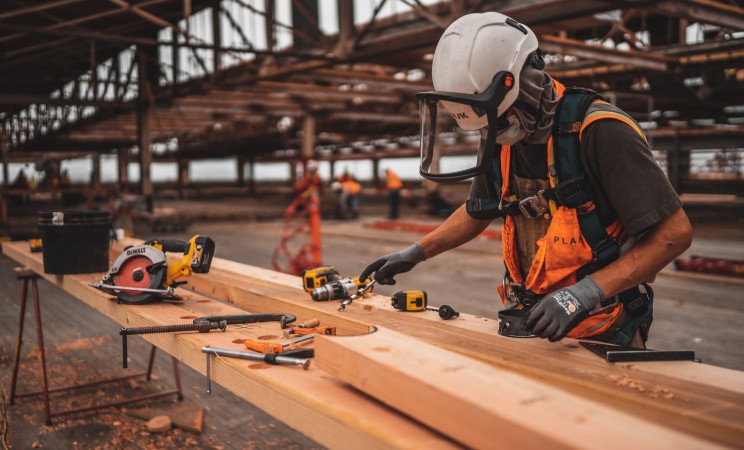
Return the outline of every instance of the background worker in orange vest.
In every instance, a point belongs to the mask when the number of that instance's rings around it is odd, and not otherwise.
[[[399,209],[401,197],[401,191],[403,184],[399,176],[394,171],[389,168],[385,169],[386,185],[386,189],[388,190],[389,202],[389,219],[394,220],[399,217]]]
[[[361,185],[354,179],[353,175],[346,172],[339,177],[338,187],[339,193],[339,219],[358,218],[359,216],[359,199],[361,191]]]
[[[578,90],[569,90],[546,74],[536,36],[528,27],[496,12],[465,15],[451,24],[440,39],[433,58],[432,77],[435,91],[418,94],[421,110],[421,176],[439,183],[473,179],[469,199],[435,230],[407,249],[378,258],[361,273],[362,280],[373,273],[379,284],[395,284],[395,275],[409,271],[419,263],[473,239],[498,217],[504,218],[502,246],[507,270],[500,292],[505,305],[526,314],[526,326],[534,335],[554,341],[567,337],[588,338],[635,348],[644,348],[653,316],[652,290],[640,286],[691,245],[691,225],[671,184],[653,158],[641,128],[620,109]],[[479,136],[481,144],[466,156],[460,146],[446,145],[459,137]],[[564,108],[579,99],[590,99],[574,109]]]

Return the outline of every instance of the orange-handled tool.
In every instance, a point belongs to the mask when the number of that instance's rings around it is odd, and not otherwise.
[[[263,342],[250,339],[244,339],[244,345],[250,349],[265,354],[282,353],[288,346],[312,339],[314,338],[314,334],[310,334],[281,343],[273,342]]]

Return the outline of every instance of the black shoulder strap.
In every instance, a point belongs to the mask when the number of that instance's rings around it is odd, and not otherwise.
[[[579,155],[580,149],[579,132],[589,106],[597,99],[603,99],[600,95],[591,90],[579,88],[567,88],[557,107],[556,118],[553,130],[553,142],[554,164],[548,168],[551,176],[556,177],[558,182],[555,187],[559,189],[561,184],[568,183],[580,187],[571,197],[571,201],[563,206],[571,208],[576,208],[591,202],[592,198],[582,175],[582,169]],[[601,224],[598,211],[594,208],[589,212],[578,216],[581,231],[594,255],[594,262],[587,267],[583,274],[591,273],[605,266],[619,257],[619,244],[609,235]]]
[[[491,220],[504,216],[501,207],[501,198],[502,176],[500,165],[502,146],[498,145],[495,150],[491,165],[490,178],[486,182],[492,183],[495,191],[495,195],[487,197],[483,197],[469,198],[466,202],[466,210],[471,217],[482,220]]]

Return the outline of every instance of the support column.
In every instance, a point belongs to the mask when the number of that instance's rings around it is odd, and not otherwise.
[[[309,114],[304,117],[303,126],[303,134],[301,152],[303,163],[310,159],[314,159],[314,152],[316,140],[316,121],[315,117]]]
[[[94,100],[98,99],[98,74],[97,67],[98,65],[96,53],[96,44],[95,40],[91,40],[89,54],[90,52],[91,79],[93,98]]]
[[[275,6],[274,4],[275,0],[265,0],[264,8],[266,20],[265,32],[266,42],[267,48],[266,49],[269,53],[274,51],[275,40],[274,31],[275,26],[274,22],[275,14]]]
[[[316,118],[310,114],[306,114],[303,120],[302,131],[301,154],[301,162],[303,166],[303,175],[306,174],[307,162],[308,160],[313,159],[316,139]],[[292,177],[294,182],[296,179],[296,165],[293,165]]]
[[[372,162],[373,166],[372,170],[373,172],[372,176],[373,184],[376,188],[380,186],[379,165],[380,160],[378,159],[373,159]]]
[[[140,177],[139,185],[140,194],[144,197],[147,211],[152,213],[153,209],[153,188],[150,176],[150,171],[152,159],[150,120],[151,114],[151,107],[144,98],[137,107],[137,127],[139,154],[138,157],[139,161]],[[140,82],[140,87],[142,90],[142,85],[147,83]]]
[[[330,160],[329,162],[330,166],[330,181],[332,184],[335,180],[335,162],[334,160]]]
[[[98,191],[100,188],[101,171],[100,158],[99,154],[95,153],[91,155],[92,163],[91,181],[91,185],[94,191]]]
[[[245,168],[246,160],[242,157],[237,157],[237,187],[241,187],[245,186]]]
[[[215,73],[219,71],[221,66],[221,52],[217,48],[221,47],[221,33],[220,6],[221,0],[213,0],[212,7],[212,20],[213,42],[215,46],[215,49],[213,53],[214,60],[213,61],[213,70]]]
[[[251,196],[255,196],[256,192],[255,177],[255,161],[252,157],[249,162],[249,193]]]
[[[351,52],[355,30],[354,21],[354,13],[353,0],[337,0],[338,11],[339,41],[336,48],[337,53],[341,59],[345,58]]]
[[[295,160],[291,160],[287,163],[289,164],[290,174],[289,186],[292,187],[297,179],[297,161]]]
[[[150,124],[154,106],[150,101],[153,97],[152,87],[157,86],[159,74],[157,65],[158,57],[158,48],[138,47],[137,52],[138,74],[137,134],[138,138],[140,173],[140,193],[144,198],[147,211],[153,212],[153,198],[154,192],[150,174],[152,159],[152,141]]]
[[[179,199],[183,200],[187,197],[185,194],[185,189],[189,184],[189,161],[180,159],[177,161],[178,167],[178,193]]]
[[[9,179],[9,145],[7,133],[3,132],[0,135],[0,151],[2,155],[3,174],[2,193],[0,196],[0,228],[3,232],[8,229],[8,201],[7,190],[10,184]]]
[[[292,16],[293,40],[295,49],[304,49],[312,47],[321,37],[319,25],[319,9],[318,0],[292,0],[291,5]]]
[[[178,88],[178,79],[180,71],[180,46],[178,45],[179,39],[179,34],[172,30],[172,41],[174,44],[172,48],[172,66],[173,88],[173,95],[175,96],[177,92]]]
[[[128,150],[121,148],[117,150],[118,173],[118,177],[119,191],[124,192],[128,190]]]

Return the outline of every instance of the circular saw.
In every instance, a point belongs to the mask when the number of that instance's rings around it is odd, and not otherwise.
[[[89,284],[93,287],[116,296],[120,303],[139,304],[158,299],[181,300],[175,292],[175,288],[187,282],[176,280],[183,276],[188,276],[192,273],[208,273],[210,268],[215,246],[214,240],[206,236],[195,235],[189,241],[173,240],[151,240],[140,246],[129,247],[119,255],[106,275],[100,282]],[[165,252],[183,253],[183,259],[168,265]]]

